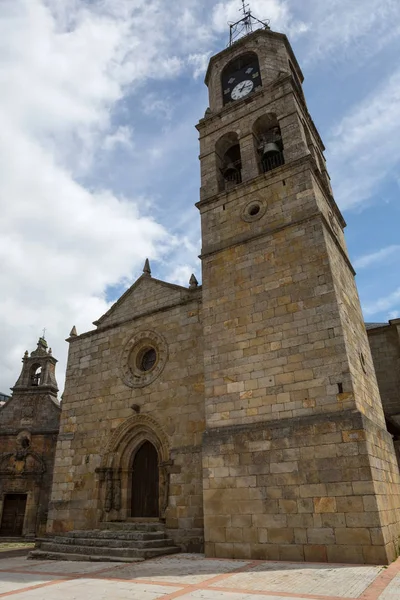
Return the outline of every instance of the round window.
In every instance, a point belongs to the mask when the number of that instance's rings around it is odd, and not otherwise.
[[[150,371],[154,366],[156,362],[157,358],[157,354],[155,348],[146,348],[141,351],[138,356],[137,366],[141,371],[146,372]]]
[[[256,205],[253,205],[249,208],[248,213],[251,216],[256,216],[260,211],[260,207],[258,204],[254,204]]]
[[[251,202],[244,206],[241,212],[241,217],[243,221],[250,222],[255,221],[261,218],[265,214],[266,210],[266,204],[260,201],[256,200]]]
[[[150,330],[139,331],[127,341],[122,352],[121,361],[121,372],[122,378],[127,385],[131,387],[143,387],[148,385],[154,381],[160,374],[164,368],[168,357],[168,349],[166,341],[160,334]]]

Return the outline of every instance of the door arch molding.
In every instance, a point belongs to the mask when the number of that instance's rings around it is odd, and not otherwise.
[[[170,467],[173,463],[170,459],[170,447],[168,438],[163,429],[155,419],[147,415],[134,415],[121,424],[111,435],[101,462],[101,466],[97,471],[100,476],[99,498],[104,512],[102,519],[111,520],[124,520],[131,516],[131,495],[132,465],[137,452],[146,441],[151,443],[157,452],[159,473],[159,514],[161,519],[165,519],[165,514],[168,504]]]

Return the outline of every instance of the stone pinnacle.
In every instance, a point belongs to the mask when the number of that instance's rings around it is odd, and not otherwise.
[[[189,285],[190,289],[193,289],[198,287],[198,282],[194,274],[192,274],[189,281]]]
[[[151,276],[151,270],[149,260],[150,259],[146,258],[143,270],[143,273],[147,275]]]

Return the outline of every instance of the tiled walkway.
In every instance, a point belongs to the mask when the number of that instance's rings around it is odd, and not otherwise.
[[[182,554],[134,564],[76,562],[30,561],[22,557],[0,559],[0,599],[11,597],[15,600],[171,600],[270,600],[344,600],[348,599],[373,600],[400,600],[400,559],[388,567],[323,564],[281,563],[265,561],[246,561],[218,559],[206,559],[198,555]]]

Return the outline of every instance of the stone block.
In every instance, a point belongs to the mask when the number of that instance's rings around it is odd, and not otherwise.
[[[324,528],[308,528],[307,533],[308,543],[312,545],[322,545],[327,544],[325,545],[335,544],[335,534],[333,528]]]
[[[313,545],[309,544],[304,546],[304,554],[306,562],[324,563],[328,561],[327,554],[327,545]]]
[[[335,528],[335,535],[337,544],[342,544],[352,546],[365,546],[371,544],[371,539],[369,530],[365,528]]]
[[[297,513],[298,511],[297,501],[295,500],[287,500],[281,499],[277,502],[279,502],[279,512],[282,513],[288,514],[289,513]]]
[[[354,546],[350,545],[346,546],[336,545],[332,545],[327,547],[327,556],[328,562],[344,564],[362,564],[364,560],[363,550],[361,546]]]
[[[294,530],[290,528],[270,528],[268,531],[268,541],[273,544],[292,544],[294,541]]]
[[[348,496],[344,497],[336,497],[337,508],[338,512],[346,512],[344,513],[350,512],[354,513],[355,512],[364,512],[363,498],[359,496]]]
[[[233,546],[233,555],[232,557],[236,559],[250,559],[252,556],[252,545],[249,543],[234,543]]]
[[[324,497],[314,498],[314,507],[315,513],[333,513],[337,511],[336,502],[336,498],[328,497]]]
[[[363,554],[363,563],[375,565],[383,565],[387,564],[390,560],[390,558],[388,559],[386,548],[383,546],[374,546],[368,545],[362,548]]]
[[[302,544],[293,544],[283,545],[279,547],[279,560],[283,561],[287,561],[300,562],[304,561],[304,548]]]

